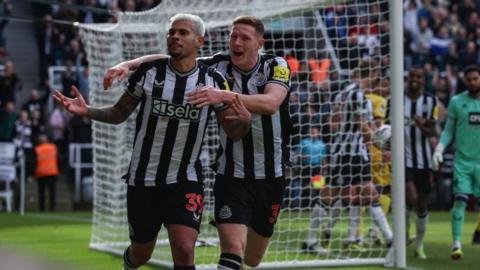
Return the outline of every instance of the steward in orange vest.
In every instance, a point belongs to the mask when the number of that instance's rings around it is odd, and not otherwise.
[[[39,145],[35,146],[36,162],[36,166],[34,175],[36,179],[47,176],[56,176],[59,174],[58,163],[58,157],[57,159],[58,153],[57,146],[54,144],[49,142],[45,135],[40,135],[39,141]]]
[[[39,209],[44,212],[45,208],[45,192],[48,187],[49,193],[49,209],[54,212],[56,197],[55,193],[57,176],[59,175],[58,162],[58,151],[56,145],[48,141],[48,137],[45,135],[40,135],[38,139],[39,143],[35,148],[36,164],[34,175],[38,185],[39,205]]]

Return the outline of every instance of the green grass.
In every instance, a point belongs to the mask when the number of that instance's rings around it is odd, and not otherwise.
[[[22,217],[17,214],[0,213],[0,247],[52,264],[58,264],[64,269],[98,270],[119,269],[121,264],[121,258],[104,253],[88,249],[88,244],[90,240],[91,228],[90,222],[91,214],[83,212],[72,212],[70,213],[58,213],[45,215],[30,213]],[[412,246],[408,248],[408,266],[412,268],[441,270],[446,269],[478,269],[480,265],[480,246],[473,247],[469,244],[472,230],[477,216],[471,213],[467,214],[464,232],[462,239],[465,256],[463,260],[455,262],[449,259],[451,239],[449,214],[444,212],[431,213],[430,222],[427,231],[425,250],[430,259],[423,261],[416,260],[411,256],[413,252]],[[383,269],[380,267],[359,267],[355,269]],[[142,270],[159,269],[158,267],[144,266]],[[305,224],[294,224],[289,228],[294,231],[296,226],[301,227]],[[299,243],[303,238],[299,234]],[[283,215],[284,219],[289,216]],[[272,255],[267,253],[267,257]]]

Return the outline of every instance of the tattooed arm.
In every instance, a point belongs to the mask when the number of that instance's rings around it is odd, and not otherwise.
[[[68,111],[73,114],[80,116],[86,116],[94,120],[114,124],[119,124],[126,120],[138,105],[139,101],[127,93],[124,93],[118,101],[112,106],[101,108],[95,108],[87,105],[83,97],[75,86],[72,86],[72,90],[75,96],[73,99],[66,97],[57,90],[52,97],[63,106]]]
[[[118,124],[124,122],[128,118],[138,105],[139,101],[135,99],[130,95],[125,92],[120,98],[117,103],[112,106],[105,107],[101,108],[88,107],[88,111],[87,116],[92,119],[103,122],[114,124]]]

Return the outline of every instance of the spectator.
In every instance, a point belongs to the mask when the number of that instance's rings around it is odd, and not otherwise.
[[[440,69],[440,71],[444,71],[445,69],[444,57],[448,54],[449,47],[452,42],[452,38],[451,40],[447,27],[441,27],[437,35],[430,40],[430,51],[432,60],[436,62],[437,65]]]
[[[43,120],[42,119],[42,115],[40,111],[38,110],[33,110],[31,114],[31,123],[32,133],[33,143],[35,144],[39,143],[35,140],[37,140],[40,134],[46,134],[46,127]]]
[[[89,92],[89,69],[88,65],[83,67],[80,64],[80,62],[78,58],[77,60],[75,70],[76,79],[77,79],[78,88],[81,94],[88,100]]]
[[[318,126],[322,123],[321,119],[321,115],[320,115],[318,110],[315,109],[315,105],[319,106],[317,102],[317,104],[311,104],[310,103],[304,107],[303,112],[301,115],[300,130],[302,140],[305,136],[309,136],[310,132],[310,128],[313,126]]]
[[[28,177],[32,174],[34,166],[33,159],[33,154],[32,131],[32,125],[29,119],[29,115],[27,111],[21,110],[18,118],[15,123],[14,136],[14,142],[21,155],[25,156],[26,166],[26,171]]]
[[[455,42],[451,42],[448,47],[448,51],[446,55],[445,54],[443,60],[444,58],[445,69],[449,68],[447,66],[453,67],[451,66],[457,66],[458,64],[459,59],[458,58],[458,53],[457,46]]]
[[[37,25],[36,32],[36,36],[37,46],[39,54],[39,68],[40,80],[41,82],[45,81],[48,77],[48,67],[54,63],[54,44],[55,36],[59,34],[59,29],[55,27],[52,22],[52,18],[51,14],[46,14],[43,18],[43,23]]]
[[[108,20],[108,16],[95,11],[93,8],[99,8],[100,6],[98,5],[96,0],[83,0],[83,5],[88,8],[82,10],[78,16],[79,21],[83,22],[84,23],[96,23],[105,22]]]
[[[67,127],[69,123],[69,119],[68,115],[64,109],[59,106],[55,102],[55,106],[50,115],[48,122],[48,126],[51,133],[52,140],[56,144],[59,151],[59,158],[60,164],[64,164],[67,160],[68,156],[64,153],[67,153],[67,140],[66,136],[67,132]],[[82,131],[78,130],[83,133],[83,128]]]
[[[77,85],[77,76],[75,69],[73,65],[73,61],[71,59],[67,59],[65,63],[66,71],[62,73],[62,76],[61,76],[63,91],[62,90],[63,95],[67,96],[68,97],[73,97],[73,96],[70,91],[72,85],[78,86]]]
[[[474,0],[465,0],[461,1],[458,2],[462,2],[458,5],[458,15],[462,24],[465,25],[466,25],[467,21],[467,18],[469,18],[471,13],[475,12],[476,10],[476,6]]]
[[[466,49],[460,52],[459,63],[460,66],[463,67],[476,64],[478,63],[478,55],[477,48],[475,42],[471,41],[470,40],[467,44]]]
[[[339,56],[341,68],[348,70],[352,67],[357,66],[359,61],[365,54],[367,50],[359,44],[358,40],[358,36],[355,34],[351,34],[348,38],[346,43],[341,43],[339,50]]]
[[[418,31],[418,12],[422,5],[420,0],[408,0],[404,2],[404,27],[406,32],[409,33],[414,33]]]
[[[310,203],[311,195],[311,189],[309,188],[311,181],[311,177],[318,175],[324,174],[327,172],[322,172],[322,163],[326,160],[325,158],[327,154],[327,146],[322,140],[320,136],[320,129],[314,126],[310,126],[310,130],[309,135],[302,139],[300,144],[301,170],[301,185],[297,186],[297,192],[300,187],[303,192],[301,192],[301,196],[302,200],[301,207],[307,207]],[[294,196],[299,196],[300,193],[292,192]],[[291,189],[295,191],[296,189]]]
[[[22,109],[28,112],[30,118],[35,110],[40,112],[40,121],[44,122],[44,110],[45,104],[49,96],[46,94],[42,97],[40,97],[40,92],[36,89],[32,89],[30,95],[30,97],[27,101],[22,107]]]
[[[475,11],[470,14],[468,18],[468,21],[465,26],[466,26],[467,32],[470,37],[474,34],[477,28],[479,27],[480,23],[479,15],[478,15],[477,11]]]
[[[158,1],[150,0],[142,0],[138,6],[137,10],[140,11],[145,11],[154,8],[158,3]]]
[[[15,111],[15,103],[12,101],[8,101],[4,109],[0,108],[0,141],[3,142],[10,142],[14,139],[13,138],[15,123],[16,120],[18,115]]]
[[[418,27],[418,31],[412,32],[412,41],[410,44],[410,48],[414,55],[414,65],[423,65],[427,61],[428,55],[430,51],[430,41],[433,37],[433,31],[429,28],[427,19],[422,18]]]
[[[462,51],[463,50],[467,47],[468,39],[468,34],[465,27],[462,26],[459,30],[455,38],[455,41],[458,51]]]
[[[86,117],[82,117],[74,115],[70,120],[68,124],[68,132],[69,138],[68,143],[92,143],[92,132],[91,123],[92,123],[90,119]],[[82,150],[80,154],[82,162],[87,163],[91,163],[93,159],[92,150],[87,148]],[[92,174],[92,168],[81,168],[81,175],[87,176]],[[69,172],[72,176],[74,174],[73,169]],[[70,179],[74,179],[73,177]]]
[[[299,61],[295,56],[293,50],[289,49],[287,50],[285,50],[285,55],[284,57],[288,64],[289,64],[291,71],[291,78],[295,77],[296,76],[298,71],[299,71]]]
[[[5,64],[4,74],[0,76],[0,103],[2,107],[9,101],[15,102],[15,92],[21,89],[21,82],[15,71],[14,63],[8,60]]]
[[[456,35],[461,28],[462,28],[462,26],[458,19],[458,15],[454,13],[452,13],[449,15],[448,26],[449,29],[453,35]]]
[[[348,29],[347,19],[345,6],[343,4],[339,4],[332,8],[326,9],[325,20],[325,24],[329,35],[333,40],[335,42],[344,42],[347,37]],[[339,43],[335,44],[337,48],[338,46]]]
[[[12,10],[12,5],[7,1],[9,0],[0,0],[0,56],[4,56],[7,54],[6,47],[6,40],[4,36],[4,32],[5,28],[8,23],[8,19],[5,17],[7,17],[11,14]]]
[[[136,2],[133,0],[126,0],[125,5],[124,11],[127,12],[135,12],[136,10]]]

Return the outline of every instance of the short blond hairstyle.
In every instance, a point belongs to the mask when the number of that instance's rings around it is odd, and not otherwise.
[[[205,34],[205,27],[204,22],[199,16],[187,13],[179,13],[170,18],[170,24],[171,26],[174,22],[183,20],[190,21],[192,24],[194,33],[200,36],[204,36]]]

